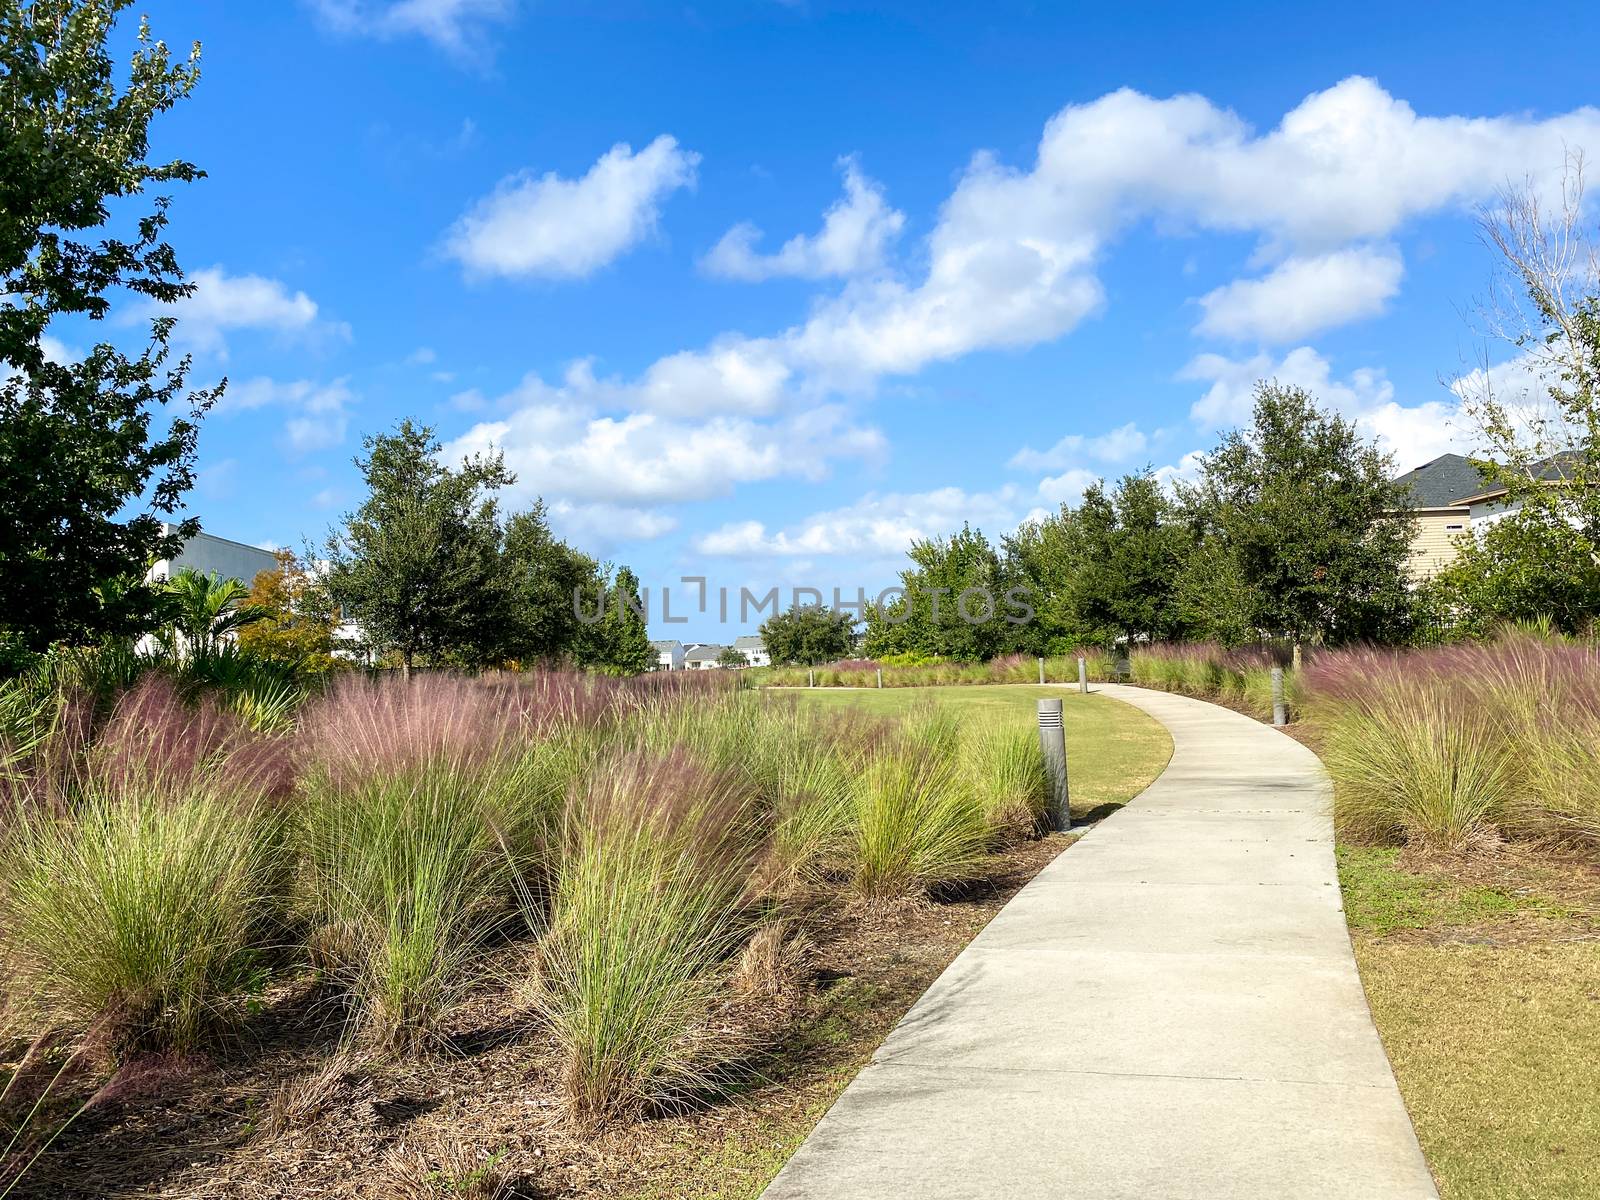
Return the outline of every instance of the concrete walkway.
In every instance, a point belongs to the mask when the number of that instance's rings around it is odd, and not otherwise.
[[[766,1191],[767,1200],[1028,1198],[1251,1200],[1435,1200],[1436,1194],[1365,1002],[1342,916],[1334,863],[1328,782],[1315,756],[1290,738],[1234,712],[1183,697],[1106,684],[1098,690],[1147,711],[1170,729],[1176,750],[1168,770],[1140,797],[1096,826],[1017,895],[915,1005]]]

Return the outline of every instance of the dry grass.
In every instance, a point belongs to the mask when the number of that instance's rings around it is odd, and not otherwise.
[[[1510,845],[1463,855],[1426,855],[1374,847],[1341,847],[1340,870],[1353,941],[1370,1005],[1443,1200],[1576,1200],[1593,1197],[1600,1186],[1600,1107],[1594,1103],[1594,1075],[1600,1052],[1600,877],[1591,861],[1550,847]]]
[[[1369,999],[1418,1135],[1445,1200],[1591,1200],[1600,1188],[1600,1106],[1595,1103],[1595,1069],[1600,1060],[1600,942],[1539,943],[1517,946],[1449,944],[1435,946],[1358,939],[1357,954]]]

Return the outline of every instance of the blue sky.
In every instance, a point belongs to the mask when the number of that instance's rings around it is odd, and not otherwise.
[[[298,547],[359,501],[358,442],[408,415],[436,426],[453,453],[498,445],[520,478],[509,505],[543,495],[566,536],[658,588],[688,573],[728,586],[885,587],[908,539],[975,523],[994,536],[1078,493],[1086,480],[1149,465],[1178,474],[1243,412],[1252,380],[1269,374],[1308,386],[1388,441],[1404,469],[1471,440],[1443,378],[1471,368],[1480,349],[1462,313],[1490,276],[1471,214],[1509,179],[1555,180],[1570,149],[1600,153],[1594,5],[1544,8],[1539,32],[1507,30],[1504,6],[1451,5],[1449,20],[1392,5],[1341,4],[1334,14],[1227,6],[936,5],[535,3],[531,0],[334,0],[246,5],[150,0],[154,31],[172,43],[204,42],[204,78],[195,96],[159,124],[155,152],[191,157],[210,177],[176,195],[172,239],[201,290],[179,316],[198,382],[228,374],[230,396],[206,423],[193,508],[213,534]],[[709,613],[656,634],[720,638],[743,630]]]

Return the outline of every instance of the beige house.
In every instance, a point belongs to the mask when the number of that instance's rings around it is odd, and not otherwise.
[[[1396,482],[1408,486],[1411,492],[1417,525],[1412,545],[1409,569],[1412,580],[1419,583],[1431,578],[1451,563],[1457,555],[1455,540],[1472,528],[1474,517],[1474,499],[1481,499],[1494,487],[1468,459],[1458,454],[1445,454],[1397,478]]]

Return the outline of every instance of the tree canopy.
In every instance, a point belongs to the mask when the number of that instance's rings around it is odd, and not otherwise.
[[[1265,381],[1257,386],[1250,427],[1225,433],[1217,449],[1203,457],[1198,485],[1186,496],[1194,521],[1218,542],[1214,564],[1235,570],[1250,625],[1264,633],[1304,641],[1382,640],[1403,633],[1411,602],[1405,567],[1414,526],[1407,492],[1391,480],[1392,461],[1350,421],[1319,406],[1305,389]]]
[[[202,177],[196,165],[180,159],[158,164],[147,160],[150,122],[190,95],[199,78],[199,45],[178,59],[141,22],[123,83],[107,45],[118,16],[132,0],[0,0],[0,294],[0,495],[0,569],[8,599],[0,620],[0,638],[36,650],[58,641],[85,642],[148,630],[156,618],[156,592],[143,581],[151,560],[169,555],[198,528],[192,519],[164,531],[193,481],[198,424],[222,388],[187,390],[188,359],[169,362],[170,314],[150,317],[141,350],[131,356],[105,340],[78,354],[62,342],[112,315],[114,297],[131,316],[190,294],[174,251],[164,239],[169,197],[157,195],[139,210],[135,202],[150,189]]]
[[[838,660],[849,655],[853,650],[856,620],[846,613],[821,606],[796,604],[786,611],[772,615],[759,628],[770,661],[776,665],[811,665]]]

